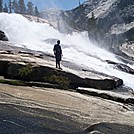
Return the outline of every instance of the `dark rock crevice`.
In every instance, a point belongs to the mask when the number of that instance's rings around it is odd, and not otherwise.
[[[111,95],[107,93],[103,92],[104,93],[95,92],[97,91],[92,91],[84,89],[77,89],[76,91],[79,93],[93,96],[100,97],[104,99],[110,100],[125,104],[132,104],[133,106],[134,102],[134,98],[124,98],[117,96]]]
[[[0,40],[4,41],[8,41],[8,39],[3,31],[0,30]]]

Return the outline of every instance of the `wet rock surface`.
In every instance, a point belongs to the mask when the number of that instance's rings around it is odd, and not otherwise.
[[[105,61],[109,64],[114,65],[117,69],[122,71],[125,72],[129,73],[130,74],[134,74],[134,69],[133,69],[126,65],[121,63],[117,63],[112,61],[107,61],[109,60]]]

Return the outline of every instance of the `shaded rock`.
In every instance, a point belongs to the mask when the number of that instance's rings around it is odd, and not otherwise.
[[[20,51],[17,53],[22,54],[34,55],[32,52],[24,51]]]
[[[79,93],[93,96],[100,97],[104,99],[110,100],[122,103],[127,104],[134,104],[134,98],[127,98],[127,99],[122,97],[110,94],[103,92],[101,93],[96,91],[84,89],[79,89],[79,87],[76,91]]]
[[[55,134],[69,134],[66,132],[70,131],[74,132],[79,130],[77,127],[81,125],[79,123],[72,120],[68,117],[64,115],[54,112],[43,109],[26,107],[25,106],[21,106],[9,104],[0,104],[0,132],[2,132],[4,134],[21,134],[19,133],[26,134],[26,133],[33,134]],[[55,119],[60,119],[58,120]]]
[[[0,75],[3,76],[7,73],[5,72],[6,70],[7,64],[10,62],[8,61],[0,61]]]
[[[89,133],[90,132],[92,134],[92,133],[95,134],[100,134],[98,133],[103,134],[116,134],[114,133],[119,134],[133,134],[133,132],[134,126],[125,125],[121,124],[113,123],[103,122],[99,122],[101,123],[97,123],[92,125],[86,129],[84,130]]]
[[[129,103],[134,104],[134,98],[130,98],[126,99],[126,102]]]
[[[123,83],[124,82],[120,79],[116,78],[96,79],[86,78],[82,78],[72,73],[66,72],[62,70],[60,70],[53,68],[45,66],[39,66],[33,67],[33,66],[29,64],[28,65],[24,65],[17,63],[13,63],[11,62],[7,64],[7,66],[4,71],[5,72],[4,77],[6,78],[17,79],[27,81],[34,81],[43,82],[47,82],[55,84],[59,84],[63,86],[69,86],[69,88],[71,88],[75,89],[79,87],[90,87],[100,89],[107,89],[107,90],[115,88],[122,85]]]
[[[35,55],[35,57],[40,58],[44,59],[42,58],[45,57],[41,54],[37,54],[39,55]]]
[[[8,41],[8,39],[3,31],[0,30],[0,40],[4,41]]]
[[[5,50],[7,51],[0,51],[0,54],[12,54],[14,53],[10,50]]]
[[[95,79],[91,79],[87,78],[85,79],[87,86],[85,84],[85,87],[90,87],[88,86],[89,84],[91,88],[102,89],[112,89],[120,86],[123,85],[123,81],[120,79],[113,79],[115,78],[111,79],[107,79],[109,78],[103,79],[97,79],[99,80]],[[81,87],[83,87],[82,85]]]
[[[110,64],[114,65],[116,68],[124,72],[131,73],[129,74],[134,74],[134,70],[128,66],[124,64],[120,63],[117,63],[112,61],[106,60],[107,63]]]

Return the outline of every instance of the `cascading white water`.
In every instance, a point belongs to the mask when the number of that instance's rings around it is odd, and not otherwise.
[[[86,32],[80,33],[72,33],[71,35],[63,34],[62,34],[56,30],[48,24],[42,23],[31,22],[22,16],[17,14],[12,14],[0,13],[0,30],[3,30],[7,35],[10,41],[13,42],[18,46],[24,47],[22,46],[24,46],[30,49],[41,51],[53,54],[53,48],[54,44],[46,43],[45,40],[50,39],[60,39],[64,57],[63,58],[67,60],[91,69],[108,74],[114,76],[118,77],[122,79],[123,79],[125,85],[130,87],[134,89],[134,85],[133,81],[134,79],[134,75],[129,74],[118,70],[113,68],[113,66],[106,63],[105,60],[109,60],[117,62],[121,62],[115,58],[114,54],[113,54],[94,45],[89,40]]]

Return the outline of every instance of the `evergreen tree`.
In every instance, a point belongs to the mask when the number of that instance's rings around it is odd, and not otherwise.
[[[90,31],[94,31],[96,27],[96,21],[93,11],[92,14],[91,19],[90,17],[88,21],[89,29]]]
[[[12,13],[12,2],[13,1],[9,0],[9,13]]]
[[[15,13],[18,13],[19,12],[18,7],[18,5],[17,0],[14,0],[12,3],[12,8]]]
[[[34,13],[35,11],[35,16],[39,17],[40,14],[39,13],[37,6],[35,6],[35,10]]]
[[[60,24],[60,22],[58,18],[57,21],[57,27],[58,31],[61,31]]]
[[[8,13],[8,8],[5,2],[5,8],[4,6],[3,12]]]
[[[0,0],[0,12],[4,11],[3,10],[3,0]]]
[[[80,0],[79,1],[79,7],[81,5]]]
[[[34,15],[34,9],[33,5],[35,5],[31,2],[28,2],[27,7],[27,14],[32,15]]]
[[[88,19],[88,28],[89,28],[88,32],[90,39],[95,40],[93,41],[97,40],[98,35],[97,30],[96,19],[93,12],[92,13],[91,18]]]
[[[90,18],[95,19],[94,13],[92,11],[92,17]]]
[[[25,14],[26,13],[26,9],[25,5],[24,0],[19,0],[18,3],[18,13]]]

